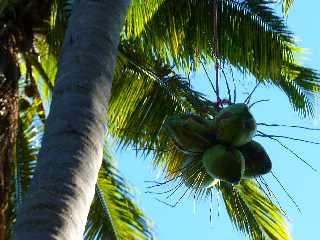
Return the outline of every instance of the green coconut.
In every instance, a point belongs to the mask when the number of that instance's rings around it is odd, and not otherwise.
[[[165,128],[170,137],[173,139],[177,147],[182,150],[189,152],[199,153],[205,150],[211,143],[210,138],[210,133],[212,136],[212,131],[210,131],[210,127],[207,121],[199,116],[191,115],[192,116],[185,117],[173,116],[168,118],[165,124]]]
[[[182,165],[181,174],[181,176],[185,184],[188,188],[207,188],[211,186],[213,184],[214,180],[206,171],[203,166],[201,159],[202,155],[197,155],[193,156],[188,156],[185,160]]]
[[[203,154],[202,161],[205,168],[207,172],[212,178],[216,178],[233,184],[237,184],[241,179],[243,175],[245,168],[245,160],[243,156],[240,151],[235,148],[229,147],[222,145],[217,145],[206,150]]]
[[[267,153],[261,144],[255,141],[252,141],[240,147],[239,148],[245,159],[245,166],[244,177],[249,178],[260,176],[266,174],[270,172],[272,168],[272,163]]]
[[[252,140],[252,138],[256,131],[256,122],[249,110],[246,104],[232,104],[222,110],[217,114],[215,118],[216,126],[215,133],[217,140],[227,144],[238,146],[244,145]]]

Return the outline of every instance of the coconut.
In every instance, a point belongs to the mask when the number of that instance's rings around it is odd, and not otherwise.
[[[218,178],[218,179],[234,184],[238,184],[242,177],[245,167],[245,160],[243,156],[240,151],[235,148],[222,145],[217,145],[208,149],[203,153],[202,160],[204,167],[209,175],[213,178]]]
[[[215,118],[216,126],[215,133],[217,140],[222,142],[228,144],[239,146],[243,145],[251,141],[254,134],[256,130],[256,123],[246,104],[233,104],[223,109],[217,114]]]
[[[207,121],[203,119],[199,116],[192,115],[184,118],[177,116],[173,116],[168,118],[165,125],[165,128],[167,132],[171,137],[174,141],[178,149],[181,150],[193,153],[199,153],[204,151],[211,143],[210,138],[210,134],[212,135],[210,128]]]
[[[272,163],[267,153],[261,144],[255,141],[252,141],[240,147],[239,148],[245,159],[245,166],[244,177],[249,178],[259,176],[266,174],[271,171],[272,167]]]
[[[214,180],[206,171],[203,166],[201,159],[202,155],[196,155],[192,156],[188,156],[185,160],[182,165],[181,174],[181,176],[185,184],[188,188],[207,188],[211,186],[213,184]]]

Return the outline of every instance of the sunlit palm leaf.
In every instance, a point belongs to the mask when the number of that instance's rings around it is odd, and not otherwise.
[[[24,55],[25,62],[28,62],[32,68],[32,79],[30,79],[30,81],[34,81],[37,88],[38,101],[41,101],[41,103],[43,107],[43,110],[46,106],[42,102],[43,100],[47,105],[48,103],[50,98],[53,90],[52,75],[56,73],[54,72],[53,74],[50,70],[50,64],[51,66],[54,62],[55,58],[54,58],[47,52],[40,52],[41,56],[37,54],[33,53],[29,53],[25,54]]]
[[[133,17],[129,14],[126,24],[126,36],[140,38],[144,48],[157,53],[168,61],[172,61],[179,67],[188,66],[192,62],[198,64],[200,55],[212,60],[215,42],[213,40],[215,35],[219,40],[219,50],[218,54],[220,59],[230,63],[244,72],[253,74],[258,80],[276,84],[287,81],[306,81],[316,86],[312,91],[319,91],[319,81],[317,73],[310,69],[302,67],[295,62],[295,55],[303,51],[295,46],[292,33],[287,28],[282,18],[278,17],[269,6],[270,1],[244,1],[240,3],[235,1],[217,0],[219,19],[218,32],[214,32],[213,19],[213,1],[195,0],[187,1],[161,1],[157,6],[158,10],[151,19],[148,14],[145,18],[150,20],[146,23],[133,21]],[[305,104],[306,113],[312,113],[310,101]],[[149,1],[140,1],[141,6]],[[289,99],[294,97],[289,94]],[[296,102],[291,99],[292,104]]]
[[[218,188],[222,193],[225,205],[230,218],[237,228],[242,231],[247,233],[252,239],[262,239],[285,240],[292,239],[288,230],[288,225],[284,213],[268,199],[255,182],[251,180],[242,180],[240,184],[235,186],[222,182],[220,182]]]
[[[143,0],[145,1],[137,0],[132,0],[127,15],[126,20],[129,24],[126,24],[127,31],[131,33],[136,36],[139,36],[144,29],[145,25],[151,20],[154,14],[158,11],[160,6],[167,1],[163,0]]]
[[[134,47],[134,43],[130,43],[122,41],[113,83],[112,92],[112,96],[109,105],[109,126],[110,132],[118,138],[124,146],[133,143],[139,148],[144,148],[148,153],[148,149],[153,149],[155,144],[163,142],[160,135],[160,131],[167,117],[176,114],[185,114],[188,112],[194,112],[204,114],[213,107],[213,103],[208,100],[201,94],[192,90],[187,80],[174,72],[171,67],[165,64],[151,54],[147,54],[138,47]]]
[[[149,220],[137,206],[133,199],[132,190],[128,185],[124,178],[120,176],[118,171],[114,168],[110,162],[111,155],[107,155],[99,172],[99,178],[96,187],[96,192],[94,200],[91,206],[90,212],[87,221],[87,225],[85,233],[85,239],[101,239],[120,240],[153,239],[152,227]]]
[[[282,8],[285,15],[287,16],[290,9],[293,5],[294,4],[294,0],[282,0],[283,4],[282,2]]]
[[[29,53],[24,56],[26,60],[30,63],[36,72],[43,81],[43,83],[52,93],[53,89],[53,85],[47,73],[47,72],[51,73],[49,71],[45,71],[48,69],[45,69],[42,65],[44,64],[41,62],[46,62],[43,60],[44,61],[39,61],[40,56],[36,55],[38,54]],[[42,54],[43,56],[43,53]]]

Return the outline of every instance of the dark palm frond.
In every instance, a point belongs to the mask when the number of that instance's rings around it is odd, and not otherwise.
[[[96,186],[96,192],[87,221],[86,231],[84,235],[85,239],[106,239],[119,240],[154,239],[152,227],[150,221],[140,209],[139,209],[134,201],[134,197],[131,189],[126,181],[112,165],[110,154],[107,154],[99,173],[99,177]]]
[[[24,193],[28,190],[29,185],[32,178],[35,167],[36,166],[37,156],[40,146],[40,138],[41,140],[44,125],[40,118],[43,114],[40,109],[41,101],[38,99],[34,99],[32,100],[21,97],[17,137],[16,148],[16,161],[15,180],[17,199],[19,203],[22,201]]]
[[[239,230],[248,234],[252,240],[261,239],[286,240],[291,239],[290,233],[288,231],[288,224],[286,220],[285,215],[281,209],[280,209],[269,200],[253,180],[242,180],[239,185],[233,186],[227,183],[221,182],[218,187],[222,194],[225,205],[230,218],[237,228]]]
[[[20,205],[24,195],[28,188],[33,175],[34,170],[36,165],[37,156],[39,145],[35,144],[35,142],[39,136],[39,127],[29,124],[27,119],[23,115],[23,117],[19,119],[19,126],[17,138],[17,145],[16,150],[17,148],[16,159],[16,175],[15,179],[16,187],[17,200],[17,204]]]
[[[68,19],[71,13],[72,8],[73,0],[52,0],[51,3],[51,7],[50,20],[48,32],[46,36],[46,41],[48,44],[50,49],[50,53],[54,54],[55,56],[59,56],[62,45],[64,38],[65,31],[67,26]]]
[[[0,3],[0,19],[6,14],[11,11],[13,12],[16,5],[20,3],[22,1],[20,0],[2,0]]]
[[[306,116],[314,116],[314,107],[313,103],[314,99],[312,99],[311,94],[312,96],[312,91],[308,90],[310,91],[305,90],[301,85],[308,87],[307,82],[303,82],[297,81],[296,82],[292,81],[288,82],[285,81],[277,83],[277,85],[288,97],[295,111],[299,112],[301,115]]]
[[[318,73],[314,71],[312,71],[308,68],[301,67],[296,64],[292,63],[289,68],[291,69],[290,74],[288,70],[288,73],[293,80],[290,82],[292,82],[298,85],[302,90],[303,91],[307,91],[311,93],[319,92],[320,88],[320,84],[315,84],[315,79],[318,79]]]
[[[5,12],[11,4],[11,1],[9,0],[4,0],[0,2],[0,17],[3,16]]]
[[[276,84],[283,81],[307,81],[317,87],[319,83],[318,74],[311,69],[305,68],[295,63],[296,55],[301,53],[301,49],[295,46],[293,35],[287,28],[282,18],[278,17],[270,6],[271,1],[247,1],[239,2],[228,0],[217,0],[219,22],[217,32],[214,31],[213,20],[214,12],[213,1],[192,0],[188,1],[162,1],[157,6],[157,10],[151,19],[148,14],[145,22],[135,22],[133,18],[134,14],[128,16],[126,23],[125,33],[127,37],[135,37],[141,40],[145,50],[151,51],[164,58],[168,62],[173,61],[178,68],[188,66],[191,62],[199,65],[199,58],[213,59],[215,42],[214,37],[219,39],[218,53],[220,60],[230,63],[244,72],[253,74],[258,80]],[[148,1],[140,2],[141,7]],[[292,76],[299,76],[299,78],[292,78]],[[315,87],[312,91],[318,91]],[[143,14],[144,10],[138,13]]]

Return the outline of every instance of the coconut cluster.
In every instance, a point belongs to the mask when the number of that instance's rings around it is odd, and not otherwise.
[[[262,145],[252,139],[256,131],[256,121],[245,104],[232,104],[219,111],[214,118],[210,119],[204,118],[197,115],[192,115],[185,117],[171,116],[166,122],[165,128],[172,139],[177,149],[183,153],[185,157],[181,169],[181,174],[187,186],[207,187],[211,185],[214,180],[220,180],[235,184],[239,183],[242,178],[253,178],[267,173],[271,170],[272,164],[268,155]]]

